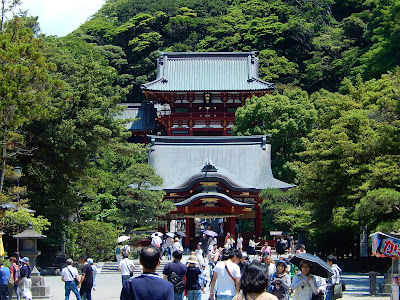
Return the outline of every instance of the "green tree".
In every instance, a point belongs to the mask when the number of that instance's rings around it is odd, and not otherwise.
[[[25,179],[29,184],[29,197],[32,208],[43,213],[52,223],[52,231],[48,233],[46,241],[49,245],[46,249],[51,252],[51,246],[58,245],[63,242],[63,233],[65,220],[78,213],[82,200],[82,196],[76,188],[76,184],[85,174],[86,170],[100,148],[115,141],[123,139],[127,136],[121,121],[114,118],[123,108],[117,105],[126,96],[126,90],[114,84],[117,79],[117,73],[115,69],[109,66],[107,61],[94,46],[75,38],[63,38],[57,39],[52,37],[45,40],[44,56],[58,68],[51,73],[51,77],[59,83],[58,89],[51,94],[52,102],[50,107],[53,114],[46,120],[37,120],[24,126],[24,135],[29,137],[29,147],[37,149],[33,156],[24,158],[21,162],[24,168]]]
[[[318,224],[322,224],[319,229],[319,237],[326,236],[328,245],[335,232],[357,232],[356,224],[372,224],[376,227],[382,220],[387,225],[398,218],[395,206],[390,206],[391,201],[395,202],[399,184],[398,175],[399,158],[398,154],[399,144],[399,113],[398,109],[399,97],[399,73],[388,73],[378,80],[373,80],[363,83],[359,77],[355,84],[345,80],[343,87],[343,94],[322,91],[313,95],[315,106],[319,110],[318,127],[309,134],[308,139],[303,139],[306,150],[300,153],[302,164],[299,170],[301,180],[299,185],[301,197],[309,202],[315,214],[315,219]],[[378,204],[383,204],[382,208],[377,208]],[[365,220],[370,217],[370,221]]]
[[[295,63],[291,62],[285,57],[279,57],[275,50],[263,50],[259,52],[259,72],[260,78],[267,81],[278,80],[279,83],[292,83],[296,82],[296,76],[298,72],[298,67]]]
[[[289,164],[297,159],[296,153],[303,150],[302,138],[307,136],[308,133],[314,128],[317,116],[317,112],[307,93],[299,89],[287,89],[280,93],[276,93],[258,98],[254,97],[246,101],[245,105],[237,110],[235,120],[236,124],[233,130],[233,135],[250,135],[265,134],[270,135],[269,140],[272,150],[273,174],[284,181],[292,182],[296,182],[296,166]]]
[[[158,218],[167,214],[174,207],[172,202],[167,201],[163,201],[164,191],[152,191],[151,188],[162,184],[162,179],[157,175],[152,167],[146,163],[137,163],[126,169],[121,178],[124,183],[122,187],[123,193],[119,198],[119,203],[121,206],[119,217],[123,220],[126,225],[126,232],[129,233],[133,228],[141,226],[149,226],[153,227],[165,223]]]
[[[114,251],[118,234],[118,232],[113,224],[91,220],[78,223],[70,223],[66,229],[66,237],[67,241],[66,246],[66,255],[76,260],[83,254],[87,255],[97,261],[107,261],[113,259],[115,256]]]
[[[390,220],[399,221],[400,219],[400,192],[393,189],[382,188],[367,192],[367,193],[360,201],[356,206],[355,210],[358,216],[359,216],[363,223],[367,225],[371,228],[375,228],[380,225]],[[391,228],[392,230],[396,228]]]
[[[19,209],[16,211],[9,210],[5,212],[5,217],[1,219],[1,230],[5,233],[11,236],[20,233],[26,229],[28,222],[32,222],[33,231],[34,230],[40,233],[48,229],[51,224],[47,219],[40,215],[35,218],[33,214],[21,209]]]
[[[269,220],[269,226],[263,226],[263,231],[268,232],[272,230],[280,230],[289,232],[292,234],[303,232],[307,232],[310,238],[312,233],[313,225],[313,213],[307,206],[306,202],[299,198],[298,188],[293,188],[287,191],[283,191],[274,189],[267,189],[262,191],[260,195],[263,200],[262,209],[264,216],[263,220]]]
[[[43,49],[43,41],[34,37],[31,29],[20,27],[22,21],[18,18],[16,18],[13,26],[7,26],[6,30],[0,34],[0,59],[2,63],[0,67],[0,145],[1,149],[0,164],[0,193],[2,193],[5,173],[8,167],[7,164],[11,158],[15,158],[21,155],[31,155],[35,148],[27,146],[24,134],[21,132],[24,125],[34,120],[45,119],[51,114],[50,103],[50,95],[53,91],[54,83],[49,76],[49,72],[54,69],[54,65],[46,61],[42,53]]]
[[[400,39],[398,33],[400,29],[399,20],[400,22],[400,12],[399,14],[400,1],[387,1],[379,0],[377,1],[368,1],[363,4],[367,7],[366,8],[362,15],[363,18],[366,22],[366,36],[368,40],[368,44],[364,52],[360,58],[361,62],[360,69],[365,79],[377,78],[384,73],[388,71],[392,71],[398,66],[400,47]]]
[[[11,12],[18,6],[21,4],[21,0],[1,0],[1,14],[0,31],[3,31],[4,29],[4,25],[6,17],[7,14]]]

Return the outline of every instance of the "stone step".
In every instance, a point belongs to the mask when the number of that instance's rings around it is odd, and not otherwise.
[[[116,263],[117,262],[105,262],[101,264],[101,268],[98,268],[100,273],[105,273],[109,274],[114,273],[119,273],[118,266]],[[134,260],[135,267],[134,274],[137,275],[141,273],[140,265],[138,260]],[[163,270],[165,265],[172,261],[162,260],[160,265],[157,269],[160,273]]]

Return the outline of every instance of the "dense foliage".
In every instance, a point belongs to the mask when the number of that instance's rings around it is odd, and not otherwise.
[[[277,93],[259,98],[255,97],[247,101],[245,106],[237,111],[237,125],[233,131],[237,134],[269,134],[275,158],[273,164],[276,176],[284,181],[297,180],[298,187],[288,192],[264,191],[261,196],[267,200],[263,203],[264,212],[269,221],[268,230],[283,229],[292,232],[307,232],[309,238],[314,241],[315,247],[328,252],[336,248],[352,248],[357,241],[357,234],[360,225],[367,225],[370,230],[398,231],[400,222],[400,182],[399,178],[400,140],[400,72],[384,74],[380,79],[363,82],[359,76],[354,84],[344,79],[340,94],[323,90],[313,93],[310,97],[304,92],[286,90],[282,93]]]
[[[66,231],[66,250],[69,256],[78,262],[83,253],[97,261],[105,261],[113,259],[115,256],[114,250],[116,245],[115,241],[118,236],[118,232],[112,224],[91,220],[78,223],[74,222],[69,225]]]
[[[2,131],[1,182],[0,203],[13,202],[19,210],[14,215],[19,216],[24,213],[20,206],[29,207],[37,212],[36,223],[51,224],[51,230],[45,233],[49,237],[42,242],[47,245],[43,252],[53,253],[65,239],[65,232],[71,232],[71,226],[92,220],[100,223],[95,228],[113,228],[112,241],[106,244],[108,248],[99,259],[109,259],[116,242],[116,234],[124,232],[129,233],[133,228],[147,224],[155,229],[158,216],[163,215],[171,208],[170,203],[162,203],[163,193],[147,191],[143,186],[160,184],[161,180],[146,163],[146,150],[143,145],[129,145],[126,140],[130,133],[125,130],[123,121],[115,117],[125,108],[117,104],[124,100],[131,86],[120,87],[116,69],[108,64],[102,49],[76,38],[35,38],[34,31],[27,25],[30,18],[17,17],[7,23],[6,30],[0,34],[2,62],[1,111]],[[26,222],[18,223],[7,215],[2,220],[2,227],[10,235],[26,229]],[[12,169],[17,165],[22,166],[23,173],[20,179]],[[69,245],[67,255],[77,255]],[[97,233],[93,230],[85,233],[95,238]],[[81,250],[89,251],[88,247],[83,247],[77,242]],[[15,251],[14,245],[9,245],[9,251]],[[127,185],[136,183],[137,187],[131,188]],[[68,238],[69,243],[76,243],[72,238]]]
[[[398,0],[389,2],[381,0],[373,1],[349,0],[345,1],[319,0],[286,1],[278,0],[222,0],[214,1],[192,0],[161,0],[156,2],[148,0],[108,0],[95,16],[71,34],[102,48],[111,64],[118,70],[121,84],[133,84],[133,88],[127,99],[139,102],[145,100],[139,89],[141,84],[155,78],[155,62],[159,51],[258,51],[260,60],[260,75],[262,79],[281,83],[298,85],[310,92],[324,88],[330,91],[336,91],[345,77],[355,78],[358,73],[365,79],[376,78],[397,66],[399,60],[398,37]]]

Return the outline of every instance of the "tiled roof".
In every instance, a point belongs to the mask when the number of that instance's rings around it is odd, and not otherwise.
[[[271,169],[271,146],[266,143],[266,136],[244,136],[238,137],[234,136],[226,137],[184,137],[150,136],[152,144],[152,149],[149,153],[149,164],[154,167],[157,174],[163,178],[163,185],[158,187],[152,187],[152,189],[175,190],[182,190],[186,188],[189,183],[188,180],[210,180],[214,178],[217,180],[224,180],[235,189],[256,190],[271,188],[287,189],[294,186],[274,178]],[[215,167],[216,171],[206,173],[202,170],[207,163]]]
[[[123,105],[127,108],[122,112],[123,113],[116,118],[121,119],[137,119],[134,121],[126,124],[126,128],[131,131],[153,131],[156,127],[156,121],[157,115],[156,110],[152,104],[144,103],[125,103],[119,105]]]
[[[17,211],[18,209],[18,207],[12,202],[7,202],[9,203],[1,204],[0,207],[1,209],[8,210],[12,210]],[[19,208],[27,212],[31,213],[35,213],[37,211],[29,209],[25,207],[21,207]]]
[[[253,52],[175,52],[171,53],[161,53],[158,62],[158,71],[156,80],[142,85],[142,90],[159,91],[248,91],[269,90],[274,88],[273,84],[263,81],[258,78],[258,59]]]

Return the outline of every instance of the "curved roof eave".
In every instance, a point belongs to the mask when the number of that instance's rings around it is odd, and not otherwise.
[[[231,176],[222,174],[219,172],[199,172],[192,175],[182,182],[175,184],[170,186],[164,187],[164,190],[187,190],[196,183],[200,181],[205,180],[209,181],[213,179],[222,180],[232,189],[252,189],[257,190],[257,188],[253,186],[247,184],[234,179]]]
[[[177,207],[187,206],[187,205],[200,198],[207,197],[213,197],[220,198],[225,200],[229,203],[235,206],[248,207],[254,207],[254,205],[249,203],[245,203],[237,201],[228,196],[227,195],[215,192],[210,192],[206,193],[200,193],[196,194],[185,200],[174,204]]]

